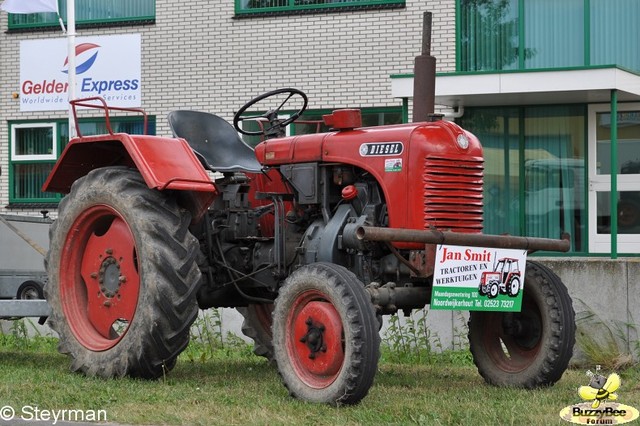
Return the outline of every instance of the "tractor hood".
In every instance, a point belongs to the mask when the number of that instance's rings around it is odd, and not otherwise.
[[[302,135],[268,140],[258,145],[255,152],[258,159],[263,165],[274,166],[294,163],[317,162],[332,162],[337,161],[355,165],[367,169],[384,170],[389,161],[395,158],[408,160],[409,156],[421,153],[451,158],[462,157],[482,158],[482,149],[477,138],[454,123],[442,120],[433,122],[411,123],[407,124],[347,129],[324,133]],[[424,156],[419,161],[424,162]]]
[[[326,133],[295,136],[268,140],[257,146],[256,155],[261,163],[275,167],[286,164],[303,163],[348,164],[367,172],[378,181],[386,199],[389,213],[389,226],[397,228],[420,229],[435,227],[463,232],[481,232],[482,225],[483,163],[482,148],[477,138],[454,123],[441,120],[436,121],[364,128],[360,127],[348,128]]]

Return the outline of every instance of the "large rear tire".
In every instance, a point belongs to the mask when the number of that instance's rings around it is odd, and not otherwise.
[[[471,311],[469,323],[469,342],[474,361],[480,374],[491,385],[531,388],[551,385],[558,381],[567,367],[573,352],[575,340],[575,316],[571,299],[566,288],[558,276],[546,267],[530,260],[527,264],[521,312],[495,312]]]
[[[74,183],[69,194],[60,202],[58,218],[50,228],[50,248],[45,261],[50,279],[44,291],[52,310],[50,325],[59,335],[59,351],[72,357],[71,370],[105,378],[126,376],[157,379],[173,367],[177,357],[188,344],[190,327],[197,315],[196,293],[200,279],[200,272],[195,262],[199,248],[198,241],[187,231],[191,218],[189,212],[179,207],[173,199],[160,191],[149,189],[137,171],[114,167],[94,170]]]
[[[342,266],[326,263],[316,263],[299,268],[287,278],[276,300],[273,318],[273,339],[277,366],[284,383],[292,396],[307,401],[334,404],[355,404],[365,397],[373,382],[379,357],[380,338],[378,334],[378,323],[370,297],[357,277]]]

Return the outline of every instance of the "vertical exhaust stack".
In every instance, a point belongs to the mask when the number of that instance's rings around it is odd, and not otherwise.
[[[436,58],[431,55],[431,44],[432,16],[432,12],[424,12],[423,19],[422,48],[422,53],[415,58],[414,73],[413,108],[413,122],[431,121],[435,108],[435,88],[436,66]]]

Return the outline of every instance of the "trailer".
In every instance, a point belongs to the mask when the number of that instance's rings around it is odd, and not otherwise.
[[[0,319],[16,319],[24,317],[40,317],[42,323],[50,313],[50,309],[44,297],[44,288],[47,282],[47,276],[44,265],[43,258],[48,246],[48,237],[49,227],[52,221],[44,211],[42,217],[37,217],[14,215],[0,215]]]

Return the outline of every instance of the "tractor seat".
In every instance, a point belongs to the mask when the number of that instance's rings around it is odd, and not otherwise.
[[[257,160],[253,149],[242,140],[231,124],[216,115],[198,111],[179,110],[169,113],[168,120],[174,136],[184,138],[189,144],[204,167],[209,170],[216,172],[241,172],[256,173],[262,171],[262,166]]]

